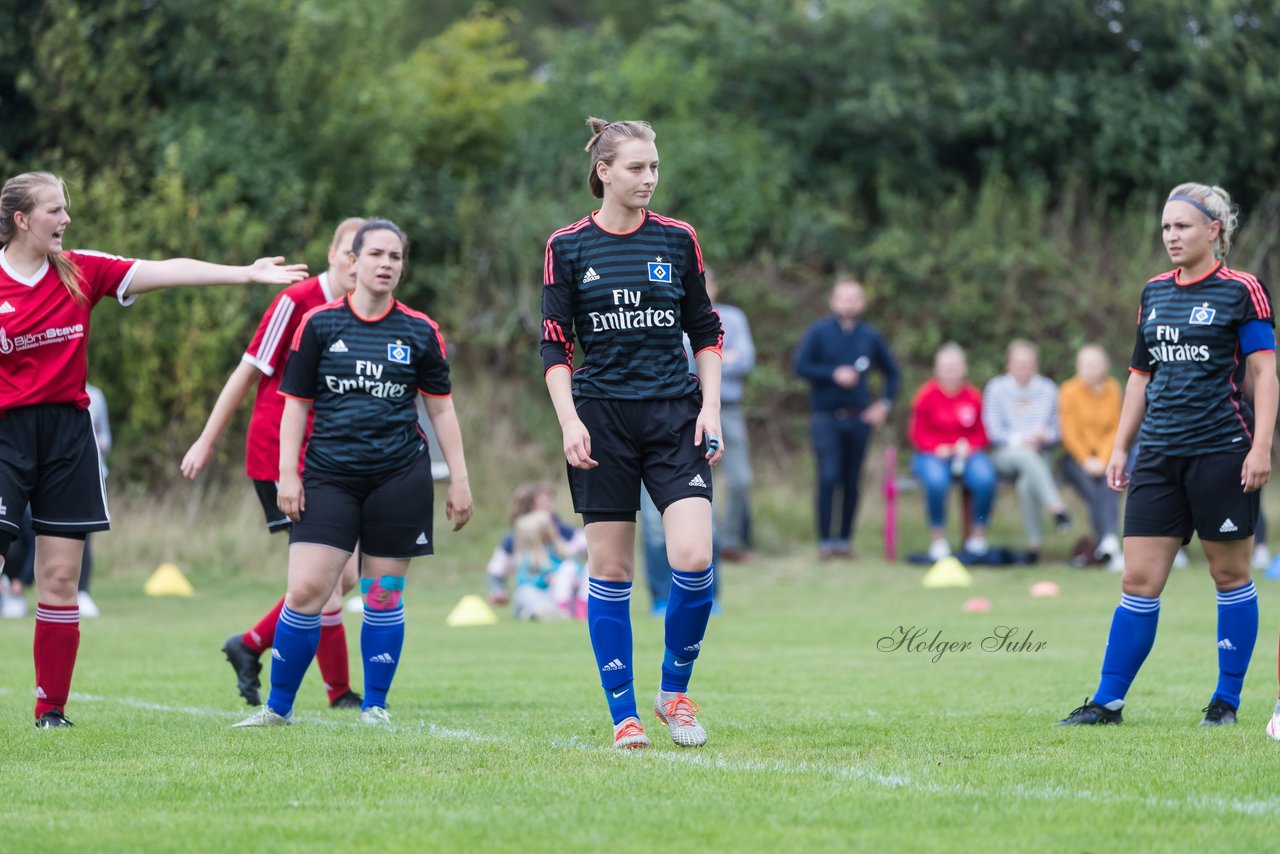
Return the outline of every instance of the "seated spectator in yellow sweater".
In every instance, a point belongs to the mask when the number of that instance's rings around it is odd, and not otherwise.
[[[1089,344],[1078,350],[1075,375],[1060,386],[1058,407],[1064,451],[1063,473],[1068,482],[1078,491],[1088,508],[1092,525],[1098,541],[1096,557],[1107,557],[1113,570],[1123,569],[1122,550],[1118,536],[1118,494],[1109,489],[1105,481],[1105,470],[1114,442],[1121,410],[1121,391],[1119,383],[1109,375],[1109,358],[1099,345]]]

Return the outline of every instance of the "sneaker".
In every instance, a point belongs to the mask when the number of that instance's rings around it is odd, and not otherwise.
[[[1176,569],[1188,568],[1190,562],[1188,554],[1185,548],[1179,548],[1173,560],[1172,567]]]
[[[246,645],[241,634],[234,634],[225,641],[222,648],[226,658],[236,672],[238,692],[251,707],[261,705],[259,690],[261,684],[259,677],[262,667],[258,654]]]
[[[1064,510],[1054,513],[1055,530],[1057,534],[1062,535],[1067,533],[1070,529],[1072,524],[1072,520],[1069,514]]]
[[[391,719],[387,711],[384,707],[376,706],[371,706],[361,712],[358,723],[372,725],[387,725],[391,723]]]
[[[964,550],[971,555],[979,556],[986,555],[990,549],[988,541],[983,537],[974,536],[967,539],[964,544]]]
[[[1110,556],[1107,565],[1107,570],[1111,572],[1123,572],[1125,567],[1123,553]]]
[[[1203,711],[1204,717],[1200,723],[1202,727],[1208,726],[1217,727],[1237,724],[1237,708],[1222,699],[1214,698]]]
[[[287,726],[293,723],[293,714],[281,715],[272,710],[264,704],[260,709],[248,717],[232,725],[233,728]]]
[[[67,719],[61,710],[54,709],[44,713],[35,722],[36,728],[46,729],[50,728],[73,727],[73,723]]]
[[[931,542],[928,549],[928,556],[930,560],[935,561],[940,560],[951,555],[951,550],[948,543],[945,539],[936,539]]]
[[[586,599],[577,599],[573,606],[573,619],[583,621],[587,619],[588,609],[588,605]],[[664,615],[665,617],[665,608]]]
[[[363,701],[362,696],[349,689],[329,702],[330,708],[335,709],[361,709]]]
[[[1072,725],[1091,725],[1122,724],[1122,709],[1111,710],[1102,705],[1086,700],[1085,704],[1075,709],[1063,720],[1056,722],[1055,726]]]
[[[672,699],[664,701],[660,691],[654,702],[654,714],[662,724],[668,727],[673,742],[678,746],[687,747],[705,745],[708,735],[695,716],[699,709],[698,705],[684,693],[677,693]]]
[[[1123,558],[1123,550],[1118,537],[1114,534],[1108,534],[1101,539],[1095,550],[1094,555],[1095,559],[1100,560],[1108,559],[1113,560],[1118,557]]]
[[[363,613],[364,605],[362,597],[358,595],[352,597],[345,603],[344,610],[349,613]]]
[[[96,618],[100,616],[100,612],[98,607],[90,595],[87,591],[79,591],[77,595],[77,602],[79,609],[79,615],[83,618]]]
[[[652,618],[659,619],[665,618],[668,601],[665,599],[654,602],[650,612]]]
[[[650,742],[645,733],[642,726],[636,717],[628,717],[614,727],[614,748],[619,749],[641,749],[650,747]]]
[[[1270,567],[1272,559],[1271,553],[1267,545],[1264,543],[1255,546],[1252,557],[1252,568],[1256,570],[1264,570]]]

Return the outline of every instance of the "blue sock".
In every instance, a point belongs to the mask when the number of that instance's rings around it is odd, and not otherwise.
[[[1158,624],[1160,601],[1158,597],[1152,598],[1122,594],[1121,603],[1116,609],[1111,626],[1099,684],[1091,701],[1105,706],[1117,699],[1122,702],[1132,682],[1153,646]]]
[[[693,668],[693,663],[699,655],[713,603],[715,573],[713,565],[700,572],[673,571],[671,592],[666,613],[665,628],[665,649],[661,680],[661,691],[686,693]]]
[[[301,614],[284,605],[280,614],[272,647],[271,688],[267,704],[270,709],[280,715],[288,715],[292,711],[298,689],[318,647],[320,635],[321,614]]]
[[[629,717],[638,717],[633,681],[630,606],[631,582],[615,582],[590,578],[587,614],[588,629],[606,699],[615,725]]]
[[[404,606],[398,602],[393,609],[376,610],[367,606],[364,610],[361,633],[361,648],[363,660],[365,693],[362,708],[386,707],[387,697],[401,654],[405,633]]]
[[[1244,679],[1255,646],[1259,621],[1258,600],[1254,583],[1250,580],[1246,585],[1231,591],[1217,592],[1218,612],[1218,646],[1219,678],[1214,697],[1225,701],[1238,709]]]

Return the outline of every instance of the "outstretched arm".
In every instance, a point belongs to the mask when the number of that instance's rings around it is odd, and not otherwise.
[[[229,377],[220,394],[199,437],[188,450],[181,463],[182,474],[189,480],[193,480],[211,459],[214,448],[230,421],[235,411],[242,403],[259,374],[257,367],[246,361],[242,361]]]
[[[178,258],[159,261],[139,261],[126,290],[127,295],[132,296],[164,288],[256,283],[261,284],[284,285],[296,283],[306,277],[307,269],[305,264],[285,264],[282,256],[260,258],[250,266],[224,265],[184,258]]]

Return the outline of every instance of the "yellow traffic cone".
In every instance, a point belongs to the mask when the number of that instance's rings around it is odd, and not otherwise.
[[[478,595],[470,594],[464,596],[446,618],[446,625],[452,627],[492,625],[498,622],[497,616],[490,606]]]
[[[177,566],[171,563],[164,563],[157,568],[145,583],[144,592],[150,596],[181,596],[188,597],[194,595],[194,589],[188,580]]]
[[[927,588],[966,587],[970,586],[972,582],[971,575],[955,556],[948,556],[938,560],[926,573],[923,579],[923,586]]]

